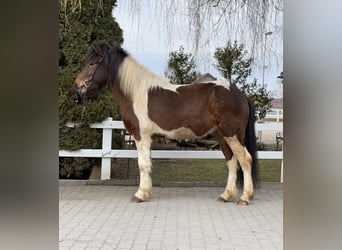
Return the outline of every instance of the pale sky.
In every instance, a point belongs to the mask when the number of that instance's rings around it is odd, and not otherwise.
[[[163,75],[167,65],[168,56],[171,51],[178,50],[180,45],[184,46],[186,53],[192,53],[192,47],[191,40],[182,34],[182,27],[178,27],[179,31],[171,39],[166,30],[161,26],[162,22],[152,18],[150,12],[146,12],[142,9],[139,16],[132,18],[129,12],[127,3],[121,0],[117,2],[117,6],[113,11],[113,15],[123,31],[124,42],[122,46],[128,52],[140,63],[156,74]],[[282,58],[282,43],[280,52],[281,57],[279,61],[279,53],[277,58],[273,60],[271,59],[267,60],[266,64],[268,67],[265,71],[265,82],[269,91],[273,93],[274,97],[282,97],[282,85],[281,80],[277,78],[283,69]],[[219,79],[223,79],[222,78],[212,64],[215,62],[213,58],[215,47],[201,47],[201,52],[205,50],[208,56],[197,63],[198,69],[203,74],[208,72]],[[251,75],[249,79],[251,82],[255,77],[261,85],[262,81],[262,65],[254,67]],[[186,13],[180,13],[179,19],[186,18]],[[217,41],[220,46],[224,46],[227,41]],[[186,21],[184,25],[188,23]]]

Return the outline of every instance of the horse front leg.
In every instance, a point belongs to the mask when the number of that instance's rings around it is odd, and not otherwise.
[[[227,161],[228,172],[228,176],[226,188],[224,192],[220,195],[219,200],[224,202],[231,201],[235,200],[238,194],[238,191],[236,186],[237,178],[238,163],[236,158],[235,157],[233,155],[231,159]]]
[[[151,150],[150,152],[151,145],[151,141],[152,143],[151,137],[147,137],[143,138],[139,139],[141,140],[136,140],[136,145],[138,153],[138,163],[140,174],[140,182],[138,191],[137,191],[132,199],[132,201],[137,202],[141,202],[146,200],[150,198],[151,193],[152,189],[152,182],[150,174],[151,172],[152,167],[151,158]]]

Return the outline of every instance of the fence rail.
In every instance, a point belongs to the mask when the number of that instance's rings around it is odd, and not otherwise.
[[[279,119],[283,119],[283,109],[281,108],[271,108],[266,114],[265,118],[268,119],[274,119],[278,122],[281,120]]]
[[[116,149],[112,149],[112,129],[125,129],[122,121],[113,121],[110,117],[101,123],[96,123],[89,126],[92,128],[100,128],[103,130],[102,141],[102,149],[83,149],[76,151],[59,150],[59,157],[80,157],[101,158],[101,179],[103,180],[110,179],[111,158],[137,158],[137,150]],[[213,150],[209,151],[205,150],[151,150],[151,158],[178,159],[224,159],[224,156],[222,152],[218,150]],[[277,159],[281,160],[281,175],[280,182],[283,182],[283,151],[258,151],[258,159]],[[283,124],[281,123],[271,122],[273,123],[256,123],[256,131],[283,131]],[[71,127],[77,126],[77,124],[69,123],[66,126]]]

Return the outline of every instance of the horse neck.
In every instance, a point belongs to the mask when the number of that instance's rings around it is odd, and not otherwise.
[[[133,104],[132,100],[125,95],[118,84],[114,84],[111,89],[112,93],[118,104],[119,105],[120,113],[123,119],[125,119],[125,116],[129,116],[127,110],[131,110],[133,105]]]

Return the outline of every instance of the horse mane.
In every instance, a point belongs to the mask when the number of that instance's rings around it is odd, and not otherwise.
[[[143,98],[147,94],[149,90],[159,87],[164,89],[168,89],[174,91],[178,86],[171,84],[168,79],[157,75],[150,71],[142,65],[136,61],[133,57],[129,55],[123,62],[119,70],[120,81],[120,85],[121,89],[125,95],[129,97],[133,100],[135,100],[139,98]]]

